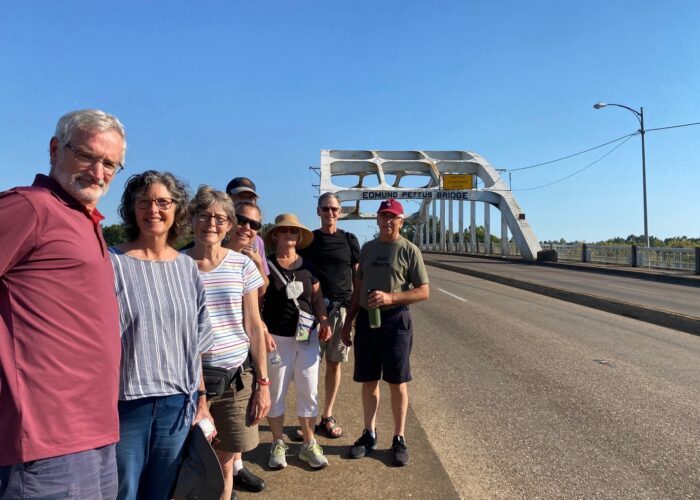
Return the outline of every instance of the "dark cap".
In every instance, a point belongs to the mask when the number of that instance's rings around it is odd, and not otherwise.
[[[253,181],[248,178],[244,177],[236,177],[229,182],[226,188],[226,192],[230,195],[234,195],[243,192],[251,192],[257,197],[256,187]]]
[[[397,216],[403,216],[404,212],[401,203],[396,200],[392,199],[387,199],[381,203],[379,208],[377,214],[384,212],[391,213]]]

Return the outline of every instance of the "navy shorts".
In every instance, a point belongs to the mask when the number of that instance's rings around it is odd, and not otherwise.
[[[409,311],[406,307],[401,307],[382,312],[382,320],[380,328],[370,330],[367,310],[360,308],[355,325],[354,349],[355,363],[353,380],[357,382],[367,382],[376,381],[381,379],[392,384],[399,384],[412,380],[409,359],[413,341],[412,322]]]

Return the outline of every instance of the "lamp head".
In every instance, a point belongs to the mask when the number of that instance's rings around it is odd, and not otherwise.
[[[594,109],[599,109],[603,108],[607,106],[607,104],[602,102],[599,102],[593,105]]]

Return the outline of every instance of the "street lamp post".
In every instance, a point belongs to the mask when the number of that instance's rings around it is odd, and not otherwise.
[[[625,105],[599,102],[593,105],[594,109],[600,109],[609,106],[614,106],[623,108],[633,113],[638,120],[640,125],[639,131],[641,136],[642,156],[643,191],[644,231],[645,239],[647,248],[650,247],[650,243],[648,231],[647,202],[646,175],[645,146],[645,133],[644,122],[643,107],[640,107],[639,111]]]

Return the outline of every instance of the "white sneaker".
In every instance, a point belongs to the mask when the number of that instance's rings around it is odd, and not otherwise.
[[[328,461],[324,455],[321,446],[317,444],[316,440],[314,438],[308,445],[302,444],[299,454],[299,458],[309,464],[313,468],[322,468],[328,466]]]
[[[273,469],[281,469],[287,467],[286,456],[286,451],[288,450],[288,446],[284,444],[283,439],[278,439],[273,441],[271,447],[269,463],[269,467]]]

